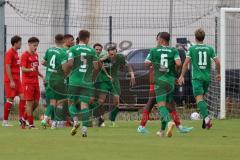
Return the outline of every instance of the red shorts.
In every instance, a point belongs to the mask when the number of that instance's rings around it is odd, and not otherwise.
[[[15,88],[11,88],[10,86],[10,82],[5,82],[4,85],[5,92],[6,96],[6,98],[15,98],[13,97],[18,96],[23,93],[22,84],[20,80],[16,80],[14,81],[15,83]]]
[[[26,101],[30,101],[37,100],[37,102],[40,98],[40,89],[38,84],[25,84],[23,86],[24,98]]]

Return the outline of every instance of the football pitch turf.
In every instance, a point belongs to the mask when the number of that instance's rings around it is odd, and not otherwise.
[[[156,132],[159,127],[159,121],[152,121],[148,123],[148,130],[151,132],[143,135],[136,132],[139,122],[135,121],[124,122],[126,121],[118,122],[119,128],[111,128],[107,127],[103,128],[90,128],[88,134],[88,138],[82,138],[80,132],[75,136],[70,136],[70,128],[65,128],[54,130],[49,129],[28,130],[30,129],[21,130],[15,122],[15,127],[7,128],[0,127],[0,142],[1,146],[0,151],[0,160],[158,160],[236,160],[240,160],[240,119],[238,120],[215,120],[213,128],[210,131],[201,129],[201,121],[184,121],[185,125],[194,127],[194,130],[188,134],[181,134],[176,131],[176,127],[172,138],[161,138],[156,136]]]

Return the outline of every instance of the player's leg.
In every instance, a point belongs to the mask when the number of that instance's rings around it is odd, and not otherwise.
[[[50,103],[50,99],[53,98],[52,92],[47,83],[45,85],[46,95],[46,99],[47,107],[44,113],[44,117],[42,121],[41,120],[41,125],[45,128],[49,119],[50,115],[52,120],[54,119],[54,111],[53,113],[54,109],[53,107]]]
[[[82,137],[87,137],[87,131],[89,123],[90,114],[89,113],[88,103],[89,101],[87,102],[81,98],[81,110],[82,122],[82,126],[81,130],[82,134]],[[85,97],[84,99],[86,99]]]
[[[121,91],[119,81],[114,81],[116,82],[112,82],[110,88],[109,86],[110,90],[109,88],[111,94],[113,95],[113,107],[114,107],[110,113],[109,118],[109,119],[111,122],[110,128],[111,127],[117,127],[116,123],[115,122],[117,116],[119,112],[119,108],[120,98]]]
[[[116,123],[115,123],[117,115],[118,115],[119,111],[119,95],[114,95],[113,98],[113,108],[111,112],[110,111],[109,119],[111,122],[110,128],[111,127],[117,127]]]
[[[139,128],[138,126],[137,132],[142,133],[148,133],[148,132],[145,127],[147,123],[147,122],[149,119],[149,114],[151,113],[152,109],[156,103],[156,98],[154,97],[149,97],[149,99],[146,105],[143,110],[142,114],[142,118],[140,124]]]
[[[106,94],[102,93],[99,93],[98,98],[98,106],[100,114],[99,112],[100,117],[99,115],[98,119],[98,123],[97,126],[100,127],[101,127],[104,122],[103,113],[104,115],[104,103],[106,99]]]
[[[193,91],[196,101],[198,107],[200,111],[200,113],[203,119],[203,123],[202,127],[203,129],[205,128],[210,129],[212,127],[211,120],[208,114],[207,104],[206,103],[204,99],[204,94],[207,92],[208,84],[205,84],[205,82],[197,80],[192,80]]]
[[[70,96],[68,101],[69,111],[71,117],[73,121],[73,127],[71,131],[71,135],[74,136],[77,132],[77,130],[80,126],[77,114],[78,114],[77,104],[79,101],[79,97],[77,96]]]
[[[5,83],[4,85],[6,96],[6,102],[4,104],[4,114],[2,126],[6,127],[10,127],[13,126],[9,124],[8,120],[11,106],[12,106],[16,92],[15,88],[11,88],[10,85],[10,83]]]
[[[25,128],[26,124],[26,122],[24,118],[25,108],[26,101],[25,101],[23,93],[23,89],[22,86],[21,81],[18,81],[17,84],[17,95],[18,95],[20,99],[19,106],[19,118],[20,126],[21,124],[22,128]]]
[[[181,124],[181,122],[179,114],[177,111],[175,106],[173,100],[171,102],[167,103],[167,104],[169,111],[171,117],[175,124],[177,128],[180,133],[187,133],[191,131],[192,131],[193,127],[186,127]]]
[[[161,117],[161,127],[160,131],[158,135],[163,136],[166,128],[168,125],[168,129],[166,133],[168,137],[171,137],[173,132],[174,124],[175,123],[171,122],[171,118],[169,112],[167,108],[167,104],[168,96],[174,91],[163,91],[164,85],[167,85],[165,84],[158,84],[160,85],[155,85],[155,89],[157,105],[158,112]],[[162,88],[159,87],[161,86]]]

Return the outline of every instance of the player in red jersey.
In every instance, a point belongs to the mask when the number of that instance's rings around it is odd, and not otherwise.
[[[149,115],[151,112],[153,108],[156,104],[157,103],[156,101],[154,85],[154,73],[153,68],[154,67],[150,66],[149,75],[150,86],[149,91],[149,99],[146,105],[143,110],[142,114],[142,118],[140,124],[140,125],[137,130],[137,132],[142,133],[146,133],[148,132],[145,127],[149,119]],[[190,132],[193,128],[191,127],[186,127],[182,126],[180,119],[180,117],[173,104],[171,103],[172,104],[168,104],[168,107],[169,113],[175,124],[179,132],[184,133]],[[163,132],[159,131],[158,133],[157,131],[157,135],[162,136],[164,136]]]
[[[11,41],[12,47],[6,52],[4,64],[4,86],[7,100],[6,101],[4,105],[4,119],[2,125],[2,126],[6,127],[13,126],[9,124],[8,123],[8,119],[11,107],[15,96],[19,96],[20,97],[19,108],[19,119],[20,123],[22,123],[24,118],[22,117],[24,116],[25,104],[23,97],[22,87],[20,79],[20,61],[17,50],[21,49],[21,37],[20,37],[16,35],[11,38]]]
[[[28,116],[29,128],[31,129],[35,128],[33,121],[33,113],[36,108],[38,105],[40,97],[40,92],[38,76],[40,76],[44,81],[44,79],[43,75],[39,72],[38,68],[39,64],[38,55],[36,52],[39,43],[39,39],[35,37],[31,37],[28,41],[28,50],[24,52],[23,53],[21,57],[22,80],[23,84],[23,89],[24,97],[26,101],[26,109]]]

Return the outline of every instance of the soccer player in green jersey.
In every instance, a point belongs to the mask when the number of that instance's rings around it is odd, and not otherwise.
[[[82,129],[81,129],[83,137],[87,137],[87,128],[89,121],[89,112],[88,105],[90,100],[93,95],[94,88],[93,85],[93,75],[94,71],[98,70],[98,59],[95,51],[92,47],[88,46],[88,43],[90,39],[90,32],[86,30],[81,30],[79,33],[79,40],[80,40],[79,44],[74,46],[69,49],[68,58],[68,72],[71,71],[71,73],[69,76],[69,84],[68,88],[69,92],[69,109],[70,113],[72,116],[74,121],[74,125],[71,131],[71,135],[75,135],[77,133],[77,129],[79,128],[78,116],[81,115],[82,121]],[[81,112],[79,115],[77,112],[76,104],[80,100]]]
[[[126,61],[124,56],[121,54],[117,54],[117,50],[115,46],[112,46],[108,48],[108,53],[100,58],[100,60],[103,64],[103,66],[101,70],[96,79],[96,87],[99,92],[98,95],[98,104],[102,107],[106,99],[106,95],[110,92],[111,95],[113,95],[113,103],[114,107],[110,114],[111,127],[115,127],[116,125],[115,123],[116,117],[119,111],[119,97],[121,93],[121,91],[118,73],[120,69],[120,67],[127,67],[131,77],[130,81],[130,85],[134,86],[135,82],[135,78],[131,65]]]
[[[160,132],[163,134],[166,127],[168,124],[167,136],[171,138],[173,132],[174,124],[171,120],[168,109],[167,108],[167,104],[172,102],[173,98],[173,94],[175,85],[176,69],[181,67],[181,62],[177,48],[169,47],[170,35],[169,33],[165,32],[160,32],[157,36],[157,40],[158,46],[155,48],[151,49],[144,63],[148,66],[153,65],[154,73],[154,82],[155,86],[154,87],[156,96],[158,111],[161,117],[162,124]]]
[[[179,77],[178,82],[180,85],[184,83],[184,76],[187,70],[188,66],[191,60],[192,72],[192,81],[193,93],[195,97],[200,113],[203,118],[203,123],[202,128],[204,129],[205,128],[210,129],[212,126],[211,120],[208,114],[207,104],[204,100],[204,95],[207,93],[209,84],[210,84],[210,80],[211,60],[213,59],[216,65],[216,69],[217,73],[216,78],[218,80],[220,80],[220,64],[219,60],[216,55],[213,48],[203,42],[205,37],[205,33],[203,29],[197,29],[195,32],[195,39],[197,44],[191,47],[190,48],[187,54],[187,56],[183,65],[181,76]]]
[[[63,35],[61,34],[57,34],[55,37],[55,44],[57,45],[48,49],[47,50],[43,58],[42,65],[46,66],[46,79],[45,77],[46,85],[46,95],[47,99],[49,102],[47,106],[47,108],[44,114],[44,118],[41,122],[41,124],[45,129],[47,124],[48,118],[51,114],[53,119],[52,128],[52,129],[56,128],[56,124],[57,116],[54,111],[56,110],[57,105],[59,101],[65,98],[67,98],[62,94],[57,92],[53,89],[50,87],[49,82],[50,77],[53,78],[55,78],[50,76],[52,75],[50,74],[60,72],[63,70],[61,68],[59,71],[58,67],[62,65],[63,67],[66,66],[67,58],[67,57],[66,53],[62,50],[63,44]]]

